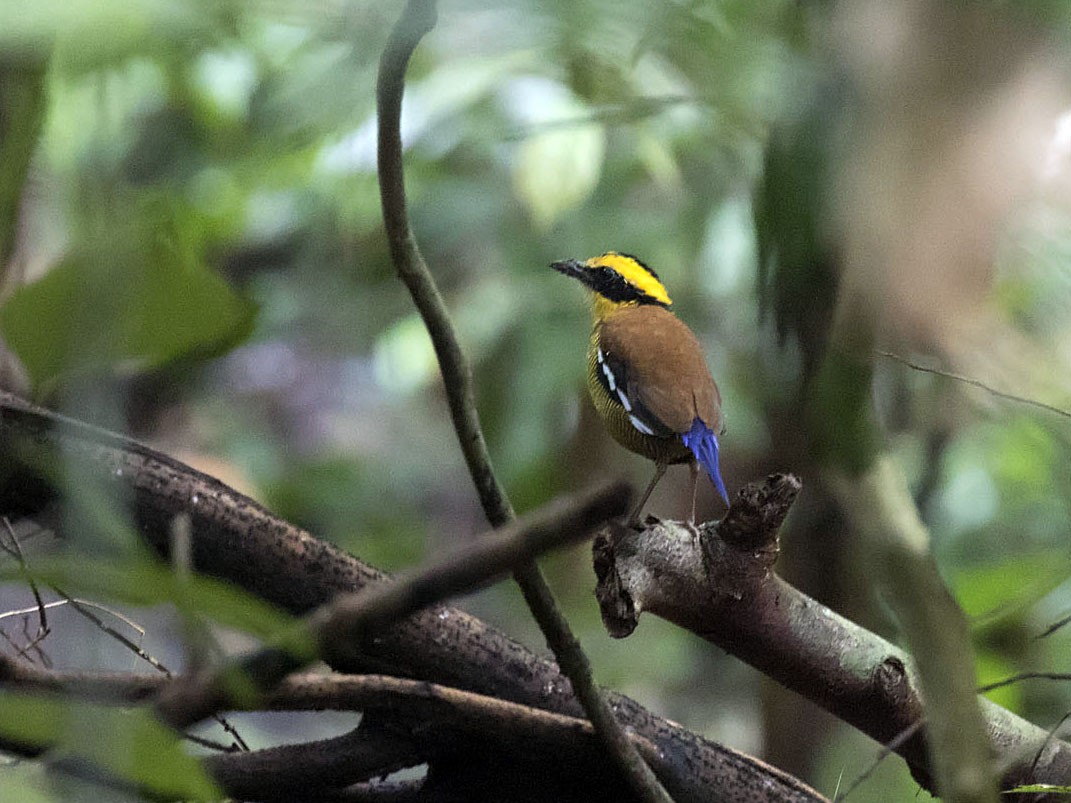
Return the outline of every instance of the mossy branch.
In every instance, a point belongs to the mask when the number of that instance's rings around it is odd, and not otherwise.
[[[958,720],[960,714],[939,710],[951,704],[946,699],[922,708],[929,690],[918,663],[908,653],[844,618],[784,581],[772,571],[778,552],[778,530],[801,485],[793,475],[774,475],[741,489],[722,523],[701,527],[699,534],[676,522],[661,522],[640,532],[617,526],[595,540],[594,559],[599,580],[596,592],[607,628],[613,637],[629,636],[644,611],[674,623],[723,648],[883,744],[895,743],[895,751],[905,759],[918,782],[933,792],[939,788],[930,748],[936,725],[929,716],[938,709],[941,722]],[[967,688],[972,708],[980,713],[989,762],[999,765],[1003,790],[1027,783],[1063,784],[1071,775],[1071,746]],[[974,680],[962,673],[954,682]]]

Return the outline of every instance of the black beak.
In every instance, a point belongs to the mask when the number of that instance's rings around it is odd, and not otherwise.
[[[584,263],[575,259],[568,259],[551,263],[550,267],[563,274],[574,278],[581,279],[585,276],[585,272]]]

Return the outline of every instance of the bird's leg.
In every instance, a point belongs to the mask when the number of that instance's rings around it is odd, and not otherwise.
[[[698,461],[692,460],[689,464],[692,482],[692,500],[690,516],[687,523],[694,529],[696,514],[697,490],[700,471]]]
[[[639,518],[643,507],[646,503],[653,490],[664,474],[667,468],[667,464],[662,462],[657,462],[655,468],[655,472],[652,479],[628,518],[627,523],[627,527],[634,527],[638,525],[640,520]]]

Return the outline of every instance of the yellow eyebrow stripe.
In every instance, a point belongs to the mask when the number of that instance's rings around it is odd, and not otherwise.
[[[672,302],[664,286],[658,278],[634,258],[617,252],[609,252],[588,260],[586,264],[590,267],[608,267],[620,274],[625,280],[647,295],[666,305],[671,305]]]

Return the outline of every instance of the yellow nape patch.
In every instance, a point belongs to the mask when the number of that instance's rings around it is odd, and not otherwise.
[[[627,281],[643,292],[655,299],[669,306],[672,302],[663,284],[645,267],[632,257],[615,252],[608,252],[602,255],[587,260],[586,264],[590,267],[609,267],[618,273]]]

